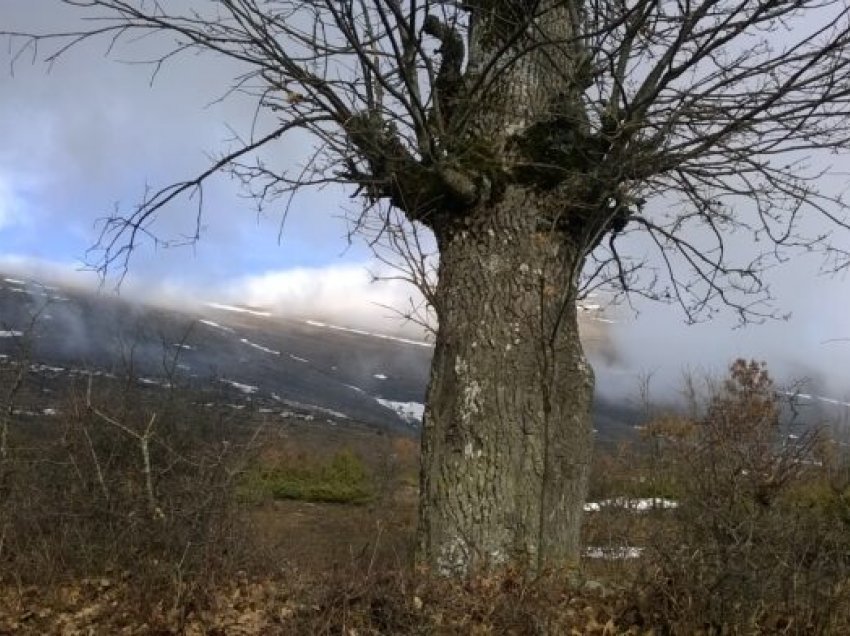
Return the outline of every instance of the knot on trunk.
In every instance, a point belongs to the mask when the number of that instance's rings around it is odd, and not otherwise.
[[[365,188],[369,196],[374,200],[389,195],[387,187],[393,174],[409,164],[413,159],[401,142],[392,126],[386,123],[380,113],[374,110],[368,110],[353,114],[344,125],[349,141],[354,147],[357,157],[362,159],[368,166],[368,174],[358,168],[354,159],[349,162],[349,172],[346,176],[351,178],[360,184],[360,189]]]
[[[345,130],[355,153],[347,161],[346,178],[359,184],[355,196],[364,191],[372,202],[385,197],[412,219],[430,225],[444,221],[445,216],[462,216],[463,212],[490,196],[490,180],[479,172],[449,161],[438,162],[420,161],[409,152],[392,124],[387,122],[378,111],[372,110],[355,113],[345,123]]]
[[[514,171],[518,181],[544,189],[552,189],[579,175],[587,175],[597,170],[602,164],[610,147],[610,143],[605,136],[591,132],[584,107],[576,96],[560,95],[549,117],[533,123],[512,139],[512,146],[517,150],[520,157]]]
[[[370,202],[374,203],[381,199],[389,199],[395,206],[405,211],[413,220],[428,216],[433,206],[422,205],[421,201],[433,201],[433,197],[422,196],[427,187],[428,178],[421,164],[407,150],[392,125],[386,122],[378,111],[368,110],[353,114],[343,125],[354,152],[346,160],[347,169],[343,177],[359,185],[351,197],[364,194]]]

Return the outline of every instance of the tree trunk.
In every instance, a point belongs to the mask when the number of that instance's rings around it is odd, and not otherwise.
[[[423,426],[419,543],[419,560],[447,575],[465,574],[508,563],[532,568],[573,562],[578,558],[581,515],[586,492],[591,446],[590,410],[594,376],[584,356],[579,338],[576,307],[577,279],[584,261],[580,243],[564,233],[538,229],[538,219],[557,216],[545,208],[555,205],[555,200],[522,188],[509,187],[496,205],[475,211],[451,227],[436,227],[441,259],[436,301],[439,327]]]

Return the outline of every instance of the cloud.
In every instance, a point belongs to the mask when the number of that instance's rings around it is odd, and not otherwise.
[[[197,175],[208,167],[212,157],[236,147],[233,137],[249,138],[255,125],[260,135],[277,119],[255,119],[255,100],[237,91],[218,101],[245,69],[242,64],[211,55],[175,57],[162,67],[151,86],[152,66],[121,63],[154,59],[172,44],[160,36],[127,40],[105,57],[109,38],[76,46],[48,68],[43,59],[49,48],[40,51],[41,56],[22,55],[8,73],[20,39],[0,50],[0,230],[25,222],[27,231],[4,236],[4,249],[57,260],[97,258],[85,252],[99,238],[98,220],[115,212],[128,213],[151,192]],[[345,196],[338,191],[306,192],[297,198],[288,218],[281,247],[276,238],[285,200],[258,215],[253,201],[244,197],[239,182],[219,174],[205,184],[200,244],[196,248],[164,250],[147,239],[133,255],[132,269],[156,270],[150,278],[168,278],[178,288],[188,278],[207,281],[280,267],[302,265],[319,266],[336,258],[344,247],[347,227],[336,219]],[[29,0],[3,0],[3,20],[10,30],[45,32],[70,31],[80,27],[85,10],[60,4],[48,13]],[[157,215],[156,222],[147,228],[161,240],[176,241],[194,234],[199,196],[181,198]],[[263,155],[275,172],[296,168],[312,149],[311,140],[297,134],[270,146]],[[21,192],[20,173],[39,177]],[[175,10],[190,4],[184,0],[174,0]],[[350,261],[363,256],[347,254]]]
[[[382,279],[390,273],[373,260],[318,267],[295,267],[220,280],[213,284],[134,274],[126,280],[120,290],[123,298],[172,308],[191,313],[203,313],[209,303],[240,305],[271,311],[274,315],[303,319],[318,319],[348,327],[359,328],[416,339],[429,339],[429,334],[421,325],[404,319],[400,312],[422,304],[422,297],[416,288],[403,281]],[[94,292],[99,289],[99,280],[94,273],[81,270],[72,263],[6,255],[0,257],[0,272],[49,283],[65,285]],[[581,330],[586,350],[597,365],[610,365],[617,363],[618,355],[609,324],[599,321],[595,311],[580,312]],[[108,285],[103,293],[111,293]]]
[[[675,398],[682,385],[683,375],[690,370],[698,377],[725,375],[730,363],[737,357],[766,361],[773,377],[782,384],[804,379],[812,380],[819,390],[842,400],[850,394],[847,371],[850,360],[850,343],[841,339],[850,337],[850,327],[847,322],[850,309],[846,278],[817,276],[819,257],[798,256],[791,264],[768,273],[776,299],[774,307],[791,313],[787,320],[772,320],[737,328],[733,312],[722,312],[712,321],[688,326],[677,307],[648,302],[634,301],[641,314],[633,315],[623,307],[620,322],[613,331],[623,373],[599,384],[600,391],[611,394],[637,394],[639,375],[652,375],[653,394],[660,399]]]
[[[379,326],[392,331],[413,329],[421,334],[421,328],[403,324],[403,320],[392,308],[402,309],[410,306],[410,302],[421,303],[421,295],[413,286],[398,280],[374,280],[372,272],[380,276],[382,272],[376,270],[374,262],[358,262],[320,267],[299,267],[288,269],[267,271],[260,274],[242,277],[227,284],[221,294],[224,300],[273,309],[278,314],[331,318],[346,325]]]
[[[27,219],[24,187],[27,181],[23,177],[8,173],[0,168],[0,231],[24,223]]]
[[[14,224],[19,214],[19,204],[15,199],[14,195],[3,181],[0,179],[0,231],[10,225]]]
[[[91,272],[81,270],[78,263],[71,261],[50,260],[23,254],[0,254],[0,274],[12,275],[22,278],[35,280],[39,282],[61,285],[76,288],[93,290],[98,288],[98,282],[96,276]]]
[[[278,315],[312,318],[332,318],[347,326],[380,327],[393,332],[411,330],[391,308],[408,307],[411,298],[418,302],[420,297],[414,287],[400,281],[374,281],[371,272],[376,272],[375,263],[360,262],[309,268],[305,267],[267,271],[261,274],[241,276],[218,281],[214,284],[145,275],[134,271],[120,287],[120,295],[126,299],[155,304],[188,311],[200,311],[209,301],[266,308]],[[102,287],[96,273],[82,270],[77,262],[44,259],[20,254],[2,254],[0,258],[0,273],[96,292]],[[113,287],[107,284],[104,293],[111,293]],[[418,327],[414,329],[420,337],[423,331]]]

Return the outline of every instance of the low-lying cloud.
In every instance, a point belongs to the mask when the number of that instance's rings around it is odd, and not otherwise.
[[[428,331],[422,325],[404,318],[403,313],[424,303],[421,294],[412,284],[396,279],[389,279],[391,272],[384,270],[380,264],[372,262],[357,262],[310,268],[301,267],[270,271],[217,282],[215,286],[176,282],[171,279],[151,280],[133,269],[122,284],[121,295],[125,299],[165,306],[187,312],[203,312],[209,303],[221,303],[265,310],[279,316],[324,320],[336,324],[419,339],[429,339]],[[18,256],[0,256],[0,272],[94,292],[102,288],[95,273],[76,268],[72,264]],[[610,324],[599,320],[597,311],[581,311],[580,316],[583,340],[590,354],[599,364],[611,364],[617,356]]]
[[[662,400],[674,399],[687,369],[699,376],[723,374],[735,357],[754,358],[767,361],[775,377],[784,383],[808,377],[816,388],[838,399],[848,396],[846,367],[850,349],[850,330],[844,327],[845,313],[825,310],[845,302],[841,293],[845,281],[828,278],[802,292],[798,286],[805,272],[798,271],[786,278],[784,292],[798,292],[793,300],[796,311],[788,321],[775,321],[733,330],[731,317],[703,325],[686,326],[674,307],[646,304],[638,319],[625,308],[579,312],[584,345],[597,371],[597,391],[608,397],[637,396],[641,376],[652,376],[653,395]],[[375,275],[388,274],[375,262],[353,262],[311,268],[303,267],[274,270],[217,281],[216,285],[176,281],[172,278],[146,278],[142,270],[131,270],[120,291],[124,299],[165,306],[192,313],[204,313],[207,303],[241,305],[269,311],[274,315],[326,321],[330,323],[418,339],[427,337],[422,326],[405,321],[398,313],[422,301],[416,288],[400,280],[375,280]],[[99,288],[98,277],[69,263],[6,254],[0,257],[0,273],[93,291]],[[781,305],[784,295],[778,294]]]
[[[373,263],[351,263],[312,268],[301,267],[266,272],[237,279],[225,285],[222,297],[226,301],[271,309],[278,314],[331,319],[346,325],[363,326],[396,332],[400,330],[424,335],[422,327],[405,322],[399,314],[413,303],[420,304],[421,296],[417,289],[404,281],[382,279],[382,272],[376,270]]]

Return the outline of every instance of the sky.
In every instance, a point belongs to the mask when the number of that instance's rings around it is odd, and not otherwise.
[[[151,85],[150,67],[126,63],[149,56],[158,43],[145,41],[107,56],[105,41],[74,49],[49,68],[39,59],[20,58],[13,67],[8,41],[0,45],[0,270],[69,279],[93,287],[97,276],[78,270],[97,237],[97,220],[119,205],[126,209],[141,198],[147,186],[158,187],[193,175],[207,165],[209,155],[225,148],[232,131],[247,132],[253,118],[253,103],[237,96],[218,102],[238,69],[228,62],[208,57],[186,57],[164,66]],[[340,323],[380,322],[386,330],[401,327],[383,305],[405,306],[413,290],[401,284],[372,284],[370,272],[381,269],[362,243],[348,243],[344,211],[355,205],[340,191],[309,192],[299,196],[279,239],[281,217],[277,209],[260,216],[234,183],[223,176],[207,189],[201,240],[192,247],[155,250],[149,244],[135,255],[121,294],[177,304],[210,301],[256,304],[306,315],[335,315]],[[643,302],[606,310],[604,328],[597,325],[592,336],[614,343],[618,356],[596,362],[601,392],[635,393],[639,376],[649,374],[662,392],[678,384],[684,369],[718,374],[737,356],[765,359],[784,381],[810,376],[835,397],[850,398],[850,336],[850,278],[817,276],[820,260],[807,254],[769,272],[777,310],[791,314],[789,319],[735,329],[735,317],[724,311],[711,322],[688,326],[677,308]],[[0,29],[50,31],[67,29],[77,21],[80,12],[51,0],[1,0]],[[156,227],[168,239],[192,231],[192,201],[170,209]],[[272,150],[283,164],[296,164],[309,147],[287,140]]]

